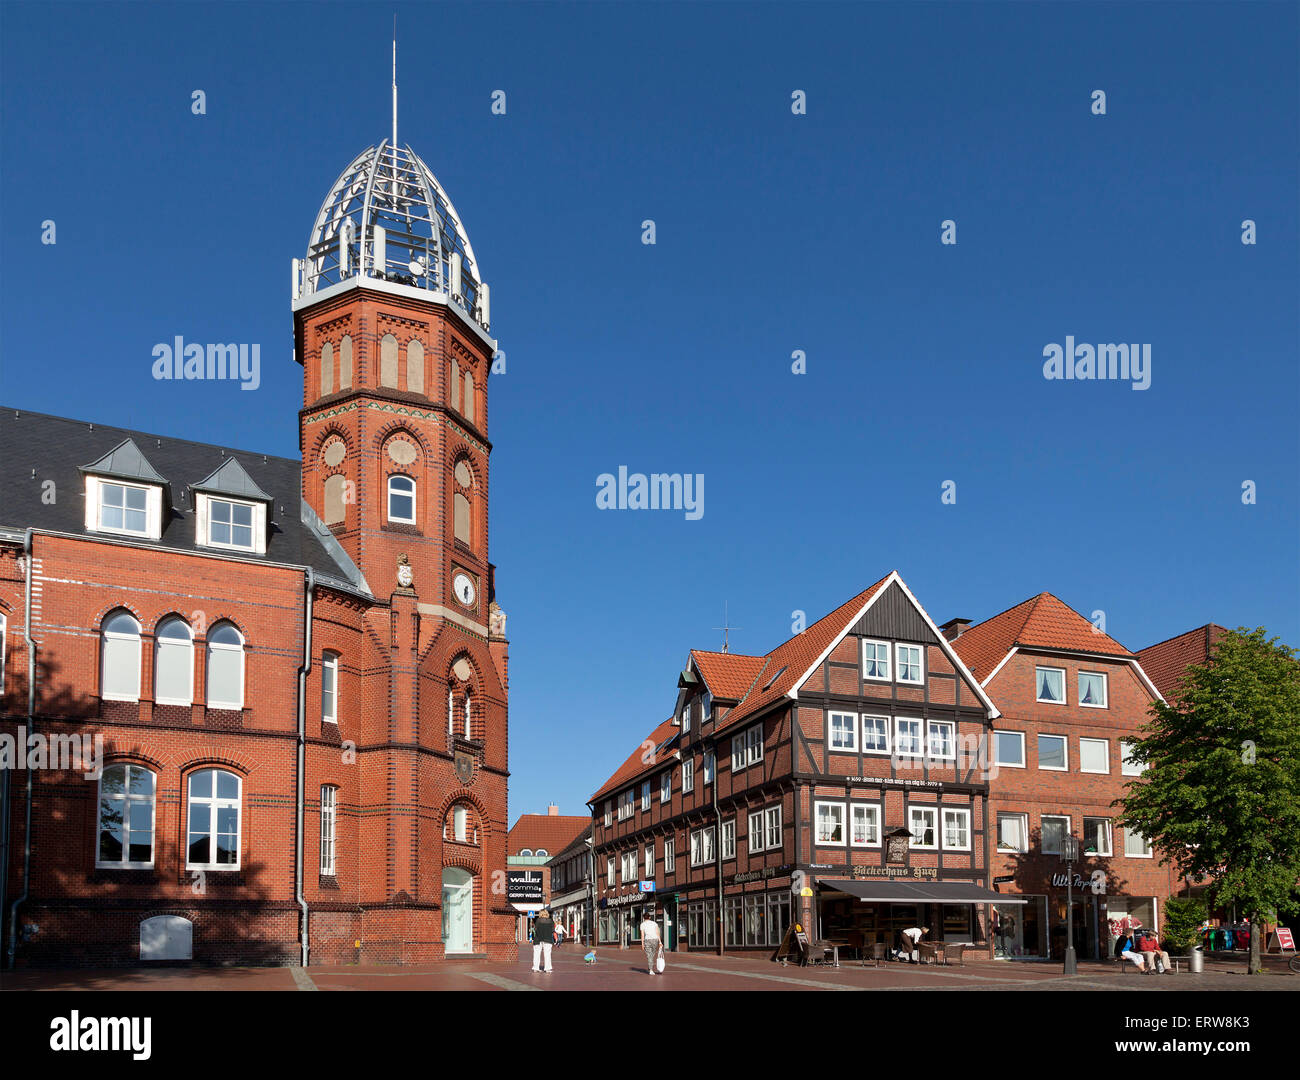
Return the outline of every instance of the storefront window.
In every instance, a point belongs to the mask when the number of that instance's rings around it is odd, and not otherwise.
[[[742,939],[742,928],[741,921],[742,909],[741,898],[725,898],[723,910],[724,945],[730,947],[738,946]]]
[[[1027,903],[1022,905],[1000,904],[993,907],[992,929],[996,956],[1011,958],[1026,956],[1042,956],[1045,945],[1041,934],[1046,898],[1041,896],[1026,896]]]
[[[767,944],[767,910],[765,894],[755,894],[744,897],[744,916],[745,942],[746,946],[759,946]]]

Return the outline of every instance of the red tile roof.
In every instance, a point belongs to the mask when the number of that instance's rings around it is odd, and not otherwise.
[[[1210,623],[1140,650],[1137,655],[1141,666],[1166,700],[1172,700],[1188,666],[1195,664],[1205,664],[1213,647],[1227,631],[1224,627]]]
[[[690,654],[711,693],[717,698],[738,701],[746,694],[764,665],[764,657],[692,649]]]
[[[519,817],[513,827],[509,830],[507,842],[507,855],[518,855],[523,848],[535,852],[542,847],[551,855],[557,854],[571,843],[591,822],[591,818],[587,816],[536,814],[524,814]]]
[[[721,731],[754,715],[788,692],[845,629],[872,597],[895,575],[891,573],[762,657],[691,650],[691,654],[714,695],[737,699],[739,703],[721,715],[712,731]],[[662,764],[663,756],[646,763],[643,759],[643,749],[639,747],[591,798],[593,802],[630,783]],[[657,745],[678,731],[670,718],[654,730],[646,741]],[[713,678],[728,689],[725,694],[714,686]]]
[[[976,677],[983,683],[1012,649],[1017,646],[1108,655],[1131,660],[1134,655],[1111,637],[1096,630],[1091,622],[1050,593],[1044,592],[968,629],[952,642],[953,648]]]
[[[615,790],[623,787],[641,774],[649,771],[666,761],[666,756],[652,754],[653,749],[669,739],[678,732],[673,718],[669,718],[654,729],[643,743],[634,750],[620,767],[592,797],[590,801],[594,802]]]

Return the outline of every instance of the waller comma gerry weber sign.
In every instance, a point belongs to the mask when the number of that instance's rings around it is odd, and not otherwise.
[[[517,911],[535,911],[543,908],[543,872],[539,870],[506,870],[506,899]]]

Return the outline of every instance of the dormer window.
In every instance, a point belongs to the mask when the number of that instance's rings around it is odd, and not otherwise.
[[[147,524],[147,487],[104,481],[98,483],[99,495],[99,530],[147,536],[149,532]]]
[[[254,550],[254,505],[247,503],[238,503],[212,497],[209,501],[208,530],[208,545],[229,547],[247,550]]]

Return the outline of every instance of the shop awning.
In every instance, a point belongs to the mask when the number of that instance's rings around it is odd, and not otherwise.
[[[823,890],[843,892],[865,902],[897,903],[980,904],[1026,904],[1026,900],[1019,897],[997,893],[972,883],[961,882],[840,879],[817,878],[817,885]]]

